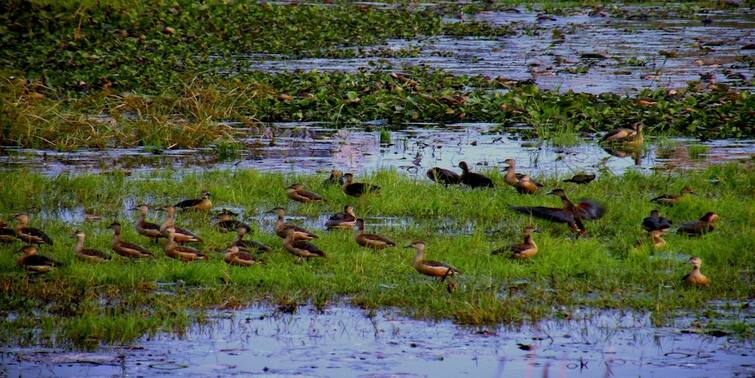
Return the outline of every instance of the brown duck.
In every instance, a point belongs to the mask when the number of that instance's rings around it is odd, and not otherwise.
[[[74,253],[77,258],[84,261],[100,263],[109,261],[112,258],[107,254],[99,250],[86,248],[84,246],[85,238],[86,236],[84,232],[77,230],[73,233],[73,237],[77,240],[74,249]]]
[[[714,230],[714,223],[718,220],[719,216],[713,212],[709,212],[704,215],[697,221],[687,222],[681,225],[678,230],[678,233],[683,234],[690,236],[702,235]]]
[[[247,226],[240,226],[237,230],[237,236],[231,244],[232,248],[234,246],[239,248],[240,251],[247,252],[255,251],[262,252],[266,252],[271,250],[270,247],[262,243],[252,240],[244,240],[245,235],[252,230]]]
[[[673,223],[669,220],[661,216],[660,215],[659,211],[654,209],[651,212],[649,216],[643,219],[642,226],[644,230],[650,232],[658,230],[659,231],[664,232],[670,228]]]
[[[510,206],[512,210],[538,218],[547,220],[558,223],[566,223],[572,231],[579,235],[584,235],[586,231],[582,220],[593,220],[601,218],[605,212],[603,206],[596,202],[588,200],[581,201],[576,205],[570,201],[562,189],[555,189],[548,193],[549,194],[558,196],[562,200],[563,208],[553,208],[537,206],[536,207],[526,206]]]
[[[166,230],[168,240],[164,247],[164,251],[167,256],[186,262],[200,260],[207,260],[208,256],[202,253],[197,249],[190,247],[178,245],[175,240],[175,229],[169,226]]]
[[[456,173],[452,171],[445,169],[437,167],[433,167],[426,172],[427,177],[434,182],[446,185],[456,185],[461,183],[461,177]]]
[[[447,277],[462,274],[459,270],[447,264],[440,262],[428,260],[424,260],[425,248],[424,242],[420,241],[415,241],[404,248],[414,248],[416,252],[413,262],[413,266],[417,272],[426,275],[439,278],[443,282]]]
[[[515,259],[527,259],[538,253],[538,247],[534,241],[532,234],[534,232],[539,232],[535,226],[526,226],[523,231],[524,239],[523,243],[515,244],[502,248],[496,250],[491,253],[495,255],[502,254],[510,255],[508,256]]]
[[[17,238],[29,244],[35,245],[46,244],[53,245],[53,242],[47,234],[41,230],[34,228],[28,227],[29,217],[26,213],[21,213],[14,217],[18,223],[15,227],[15,234]]]
[[[63,264],[45,256],[39,255],[37,247],[33,245],[28,245],[21,248],[20,250],[23,254],[23,256],[17,259],[17,264],[26,270],[32,273],[45,273],[50,271],[55,267],[63,266]]]
[[[226,209],[225,208],[215,216],[215,221],[214,225],[219,231],[224,232],[232,232],[236,231],[241,227],[245,227],[251,230],[251,228],[246,224],[233,218],[238,215],[238,214]]]
[[[350,205],[346,205],[344,208],[344,212],[335,214],[329,218],[325,225],[327,230],[339,229],[352,230],[357,221],[357,218],[354,212],[354,208]]]
[[[359,231],[355,237],[355,241],[361,246],[374,249],[383,249],[397,246],[394,242],[387,238],[380,235],[372,234],[368,234],[364,233],[364,219],[357,219],[357,223]]]
[[[296,240],[310,240],[318,238],[318,236],[304,229],[293,224],[287,223],[285,221],[285,209],[277,207],[269,211],[269,213],[273,213],[277,215],[277,220],[275,224],[275,230],[276,234],[281,238],[286,238],[289,230],[294,230],[294,235]]]
[[[108,227],[113,230],[113,235],[111,243],[111,249],[118,254],[124,257],[131,258],[144,258],[153,256],[151,252],[144,248],[135,244],[125,242],[120,239],[121,227],[120,223],[114,222]]]
[[[340,170],[333,169],[330,173],[329,177],[323,181],[324,186],[325,185],[337,185],[341,186],[343,183],[343,172],[339,171]]]
[[[135,228],[137,232],[141,235],[145,236],[156,242],[158,238],[164,237],[158,224],[147,222],[146,219],[149,211],[149,207],[143,204],[130,209],[134,211],[139,211],[140,215],[135,224]]]
[[[681,279],[685,284],[693,286],[705,287],[709,286],[710,282],[709,278],[702,274],[700,270],[702,263],[701,257],[693,256],[688,261],[692,266],[692,270],[686,275]]]
[[[241,251],[238,246],[233,245],[225,250],[224,255],[224,261],[230,265],[246,267],[262,263],[262,261],[257,259],[253,256],[247,252]]]
[[[533,194],[537,192],[539,188],[544,186],[536,182],[526,175],[516,172],[516,162],[512,159],[507,159],[503,162],[508,165],[505,169],[506,173],[504,177],[505,182],[516,189],[519,194]]]
[[[201,198],[197,199],[192,199],[184,200],[173,206],[178,209],[189,210],[204,211],[208,211],[212,209],[212,203],[210,199],[211,195],[208,191],[204,191]]]
[[[315,193],[311,192],[305,190],[304,185],[297,183],[293,184],[286,189],[287,196],[291,199],[298,202],[307,203],[324,202],[325,200],[323,197]]]
[[[176,243],[183,244],[193,242],[202,242],[202,240],[192,232],[183,228],[179,228],[175,226],[175,216],[176,208],[172,206],[166,206],[161,209],[166,211],[167,215],[165,220],[160,227],[161,234],[167,238],[167,228],[174,228],[174,239]]]
[[[477,173],[470,172],[468,165],[465,161],[461,161],[458,165],[462,170],[460,178],[461,183],[467,186],[474,188],[493,188],[494,186],[493,181],[489,178],[481,174]]]
[[[380,187],[378,186],[365,183],[357,183],[353,182],[353,174],[347,172],[344,176],[344,181],[342,187],[342,191],[347,195],[355,197],[359,197],[365,194],[371,193],[378,194],[380,191]]]
[[[637,144],[642,143],[643,139],[642,132],[642,124],[638,122],[633,125],[632,128],[620,128],[612,130],[607,133],[600,139],[599,143],[628,143]]]
[[[565,182],[569,182],[577,184],[587,184],[591,182],[596,178],[596,174],[575,174],[573,177],[562,181]]]
[[[316,246],[308,241],[296,239],[297,232],[293,228],[289,228],[283,243],[284,248],[291,253],[299,258],[299,260],[304,259],[308,259],[312,257],[325,257],[325,253]]]
[[[7,227],[7,223],[0,221],[0,242],[5,243],[9,243],[14,241],[17,240],[16,234],[14,229],[8,228]]]
[[[695,194],[689,186],[686,186],[681,190],[679,195],[662,195],[654,198],[649,201],[668,206],[673,206],[681,202],[681,200],[689,194]]]

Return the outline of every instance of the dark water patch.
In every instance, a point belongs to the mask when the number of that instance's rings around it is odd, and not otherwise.
[[[446,322],[430,322],[407,319],[392,312],[367,313],[350,307],[333,307],[320,311],[310,307],[303,307],[293,314],[282,314],[266,308],[256,308],[230,313],[223,312],[206,324],[195,326],[181,337],[163,334],[143,338],[131,346],[106,348],[90,353],[73,353],[64,350],[5,347],[0,358],[8,374],[64,376],[185,374],[200,375],[331,376],[506,376],[578,374],[585,377],[624,376],[670,376],[691,375],[714,376],[725,370],[729,374],[746,376],[754,373],[752,344],[746,340],[683,332],[693,321],[688,318],[679,318],[666,327],[654,327],[649,314],[613,311],[575,310],[571,320],[555,320],[517,327],[510,326],[465,328]]]
[[[155,156],[141,149],[85,150],[78,152],[59,152],[6,148],[0,156],[0,170],[26,169],[50,175],[65,173],[108,173],[116,170],[127,174],[157,172],[168,167],[180,171],[253,168],[258,170],[291,173],[323,173],[335,168],[360,174],[392,168],[424,180],[426,170],[435,166],[456,170],[460,160],[468,161],[474,170],[500,169],[507,158],[517,159],[519,170],[535,176],[556,175],[564,176],[579,172],[610,172],[620,174],[629,169],[694,169],[732,160],[751,160],[755,153],[755,143],[751,140],[725,140],[699,141],[687,138],[655,140],[647,137],[644,149],[604,149],[595,143],[596,136],[566,136],[565,140],[572,144],[564,146],[537,140],[525,140],[515,134],[490,132],[497,125],[481,123],[450,124],[446,126],[413,124],[402,130],[389,131],[390,144],[381,143],[380,121],[362,128],[335,130],[316,123],[282,123],[248,132],[241,138],[245,145],[233,158],[221,160],[208,149],[171,151]],[[163,179],[137,174],[133,179]]]

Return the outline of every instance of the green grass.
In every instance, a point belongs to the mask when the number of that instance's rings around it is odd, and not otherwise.
[[[553,195],[520,196],[507,186],[488,191],[447,188],[386,171],[359,178],[382,186],[381,196],[358,199],[347,198],[337,188],[321,186],[322,176],[284,175],[247,170],[186,174],[174,179],[170,171],[132,179],[117,172],[108,175],[44,177],[22,172],[0,173],[0,214],[7,215],[30,208],[40,208],[48,215],[32,214],[32,225],[46,230],[55,241],[55,247],[43,247],[43,253],[66,262],[66,266],[36,280],[27,280],[15,263],[17,245],[0,246],[0,312],[13,315],[16,320],[4,320],[2,339],[17,342],[43,343],[52,339],[88,346],[131,339],[142,334],[181,328],[210,308],[243,305],[259,301],[275,304],[310,303],[320,306],[342,301],[366,308],[395,307],[414,317],[451,320],[467,324],[513,323],[565,315],[578,306],[651,310],[657,319],[678,309],[703,310],[709,300],[745,300],[754,296],[752,268],[755,264],[755,207],[751,200],[755,192],[755,175],[751,165],[728,165],[682,175],[628,173],[621,177],[603,176],[586,187],[557,183],[555,178],[540,178],[548,188],[563,185],[573,199],[588,197],[604,202],[609,210],[604,218],[587,224],[589,236],[575,240],[565,226],[534,220],[543,232],[535,236],[541,251],[530,261],[518,262],[490,255],[492,249],[519,241],[521,228],[533,220],[507,210],[508,204],[560,205]],[[200,248],[211,253],[211,261],[187,264],[166,258],[158,245],[151,245],[133,231],[133,214],[124,213],[124,207],[143,202],[159,205],[193,197],[205,189],[213,193],[215,207],[243,208],[256,231],[254,237],[274,247],[274,251],[263,256],[267,264],[246,269],[225,265],[219,252],[234,236],[213,231],[207,216],[180,214],[178,224],[194,230],[207,241]],[[399,248],[375,252],[356,246],[352,233],[316,231],[322,237],[315,242],[329,257],[300,264],[282,248],[280,240],[271,233],[273,219],[261,217],[261,212],[280,205],[307,219],[339,211],[345,203],[355,204],[357,214],[368,219],[367,230],[390,236],[401,246],[416,238],[427,241],[429,258],[450,263],[463,271],[457,290],[450,295],[444,285],[417,274],[411,266],[413,251]],[[660,209],[677,224],[698,218],[707,211],[716,211],[722,217],[715,232],[700,238],[667,235],[668,246],[660,252],[632,245],[643,236],[639,224],[654,206],[647,200],[657,194],[676,192],[687,184],[697,192],[675,207]],[[73,259],[70,235],[75,227],[87,232],[87,246],[109,251],[110,232],[104,227],[115,219],[124,223],[124,238],[148,246],[159,257],[150,261],[128,261],[116,256],[109,264],[93,265]],[[709,289],[685,289],[679,281],[689,268],[683,256],[698,255],[704,259],[703,271],[714,281]],[[329,199],[325,205],[301,205],[288,202],[283,189],[292,182],[300,182]],[[98,223],[65,222],[60,211],[84,206],[107,217]],[[410,220],[406,226],[376,227],[369,217],[386,216]],[[499,173],[490,172],[497,182],[503,182]],[[710,177],[721,178],[720,184],[711,183]]]

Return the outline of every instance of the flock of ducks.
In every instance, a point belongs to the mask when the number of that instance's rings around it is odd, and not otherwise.
[[[166,240],[162,247],[166,256],[186,262],[208,260],[209,256],[199,249],[186,245],[192,243],[201,243],[202,239],[191,231],[176,225],[176,212],[181,211],[209,212],[212,208],[210,192],[203,192],[201,198],[182,201],[174,205],[158,207],[167,214],[161,225],[147,221],[150,209],[146,204],[130,209],[140,213],[134,225],[136,232],[156,244],[161,237]],[[553,222],[566,224],[578,238],[587,232],[584,222],[601,218],[605,212],[604,206],[594,201],[584,200],[574,204],[563,189],[556,188],[547,193],[561,198],[562,207],[524,206],[509,206],[512,211]],[[0,220],[0,242],[10,243],[18,239],[27,244],[19,250],[23,255],[17,263],[29,272],[43,273],[63,264],[37,253],[39,246],[44,244],[53,245],[52,239],[43,231],[29,226],[29,216],[23,213],[15,215],[16,225],[12,229]],[[224,209],[214,219],[214,227],[220,232],[235,232],[236,236],[223,252],[225,263],[237,266],[249,266],[261,263],[257,253],[271,251],[271,247],[257,241],[244,239],[253,229],[248,225],[234,218],[239,215]],[[275,234],[282,239],[282,246],[300,261],[326,256],[325,252],[312,242],[318,235],[285,220],[285,208],[277,207],[267,212],[277,216],[274,226]],[[365,232],[365,221],[357,217],[353,206],[346,204],[342,213],[333,214],[324,225],[327,230],[358,230],[354,239],[359,246],[377,250],[398,246],[395,242],[384,236]],[[471,172],[466,162],[458,163],[461,174],[445,169],[434,167],[427,171],[428,178],[443,185],[463,185],[473,188],[495,188],[494,180],[479,173]],[[425,259],[425,242],[415,241],[405,247],[416,249],[413,266],[417,272],[443,280],[462,273],[449,264]],[[503,255],[519,260],[533,258],[539,251],[532,234],[540,231],[535,226],[526,226],[523,231],[523,242],[494,250],[492,255]],[[380,193],[380,187],[366,183],[355,182],[352,174],[333,170],[324,184],[338,184],[346,195],[354,197]],[[112,230],[111,249],[118,255],[131,259],[151,258],[155,255],[146,248],[121,239],[121,223],[115,222],[108,227]],[[535,194],[544,187],[527,175],[516,171],[516,161],[507,158],[503,182],[522,194]],[[662,237],[672,226],[672,222],[662,216],[656,208],[641,224],[653,246],[659,248],[666,244]],[[85,261],[103,263],[112,258],[102,251],[85,247],[86,235],[77,229],[72,236],[76,241],[73,250],[76,256]],[[678,233],[690,236],[702,235],[713,231],[718,215],[710,211],[696,221],[683,223],[678,229]],[[620,129],[607,133],[601,142],[642,143],[641,124],[629,129]],[[286,188],[286,194],[291,200],[308,204],[326,202],[324,197],[308,190],[301,184],[296,183]],[[688,259],[693,268],[683,279],[686,284],[706,287],[711,281],[699,271],[703,260],[695,256]],[[679,205],[685,196],[695,193],[688,187],[684,187],[678,195],[663,195],[650,200],[665,207]],[[579,174],[563,182],[587,184],[595,179],[595,175]]]

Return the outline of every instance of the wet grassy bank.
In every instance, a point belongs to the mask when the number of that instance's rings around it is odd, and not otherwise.
[[[416,318],[451,319],[464,324],[515,323],[553,317],[567,317],[577,306],[650,310],[658,323],[681,310],[705,319],[709,300],[745,300],[753,296],[754,235],[753,170],[750,164],[731,164],[682,175],[665,173],[644,176],[632,172],[616,178],[606,174],[587,186],[559,183],[553,178],[541,178],[547,188],[563,187],[573,199],[585,197],[603,201],[609,210],[604,218],[587,224],[588,236],[576,240],[564,226],[531,219],[507,210],[510,204],[560,206],[557,197],[543,195],[521,196],[507,186],[488,191],[447,188],[387,171],[360,178],[383,187],[381,196],[349,199],[336,188],[322,186],[322,176],[290,176],[246,170],[186,174],[173,179],[169,172],[131,179],[116,172],[110,175],[44,177],[23,172],[1,173],[0,213],[5,218],[18,211],[31,211],[32,225],[48,231],[56,245],[42,247],[43,253],[64,262],[65,266],[37,279],[28,279],[14,261],[20,244],[0,245],[0,308],[5,341],[43,343],[54,341],[84,346],[127,341],[146,333],[172,329],[178,332],[191,321],[202,321],[202,309],[240,306],[259,301],[269,302],[287,311],[307,302],[320,306],[342,301],[366,308],[395,307]],[[133,231],[134,215],[125,210],[137,203],[162,205],[193,197],[201,190],[210,190],[216,208],[227,207],[243,211],[243,220],[255,227],[254,238],[273,246],[273,251],[262,255],[266,263],[246,269],[225,265],[220,252],[234,236],[213,230],[208,216],[179,214],[178,225],[194,230],[206,241],[199,247],[210,254],[210,261],[186,264],[165,257],[160,245],[152,245]],[[446,285],[418,275],[411,266],[412,250],[396,248],[376,252],[358,247],[351,232],[324,232],[319,216],[340,211],[345,203],[353,203],[359,216],[367,219],[367,231],[387,235],[402,246],[417,238],[427,241],[429,258],[447,262],[463,271],[455,291],[449,294]],[[647,201],[657,195],[677,192],[687,184],[698,193],[672,208],[660,208],[677,225],[713,210],[722,217],[715,231],[702,237],[690,238],[670,233],[665,249],[653,250],[647,245],[635,247],[636,240],[645,238],[639,223],[655,205]],[[71,234],[75,228],[87,232],[87,246],[109,251],[110,232],[105,227],[115,219],[124,224],[124,239],[147,246],[157,257],[149,261],[129,261],[116,255],[110,263],[92,265],[73,258]],[[261,213],[275,206],[285,206],[296,222],[314,230],[321,238],[315,241],[329,256],[300,264],[281,247],[281,241],[271,231],[274,219]],[[532,221],[544,230],[535,236],[541,251],[530,261],[520,262],[489,254],[493,249],[520,241],[521,228]],[[714,283],[707,289],[684,288],[679,279],[690,269],[685,259],[695,254],[704,260],[703,271]],[[288,202],[283,189],[292,182],[301,182],[328,199],[325,205],[300,205]],[[102,221],[85,222],[82,217],[83,208],[103,216]],[[498,172],[490,172],[500,184],[502,180]]]

